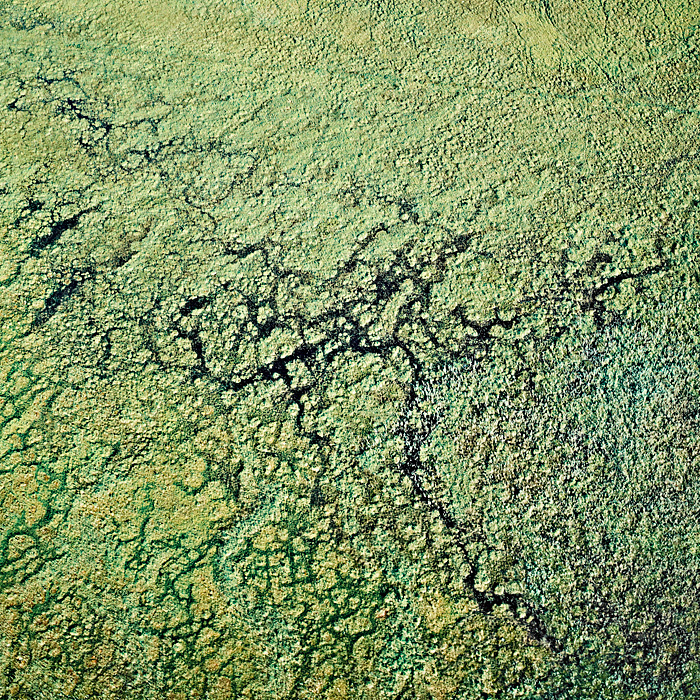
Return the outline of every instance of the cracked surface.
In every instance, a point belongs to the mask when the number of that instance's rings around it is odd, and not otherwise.
[[[614,327],[643,333],[657,325],[662,300],[685,320],[658,351],[684,358],[669,381],[687,385],[685,402],[697,401],[692,349],[696,340],[700,102],[698,12],[685,4],[567,8],[564,3],[401,4],[191,3],[168,1],[139,5],[116,2],[86,10],[70,5],[13,4],[0,7],[0,339],[0,689],[10,698],[428,698],[600,696],[601,680],[617,670],[641,681],[609,697],[658,697],[694,687],[695,609],[684,597],[669,619],[650,616],[642,634],[578,615],[591,648],[576,646],[566,615],[593,603],[577,585],[586,576],[536,529],[505,549],[495,531],[505,512],[470,482],[469,460],[516,459],[454,427],[463,418],[478,433],[490,425],[458,396],[445,423],[440,392],[424,393],[438,367],[480,366],[461,394],[514,374],[514,408],[497,419],[507,424],[530,411],[546,433],[557,405],[567,405],[554,384],[541,396],[533,391],[539,372],[557,377],[560,366],[540,358],[595,343]],[[697,478],[691,414],[637,413],[623,401],[621,414],[686,430],[685,452],[673,462],[687,501]],[[540,461],[516,454],[524,472],[553,499],[547,460],[559,448],[544,440]],[[595,581],[612,616],[645,579],[617,588],[604,577]],[[572,515],[531,491],[549,539]],[[691,576],[695,554],[673,550],[679,558],[658,576]],[[493,488],[532,489],[503,467],[489,473]],[[629,661],[637,651],[662,658],[656,674]],[[622,366],[633,342],[609,342],[607,352]],[[617,549],[592,544],[599,562],[620,562]],[[673,554],[640,545],[645,563]],[[515,509],[511,541],[530,516]],[[522,447],[532,438],[526,429],[512,439]],[[632,488],[635,505],[653,496]],[[610,648],[623,660],[610,671]],[[486,391],[485,407],[501,400]],[[652,375],[667,370],[649,360]]]

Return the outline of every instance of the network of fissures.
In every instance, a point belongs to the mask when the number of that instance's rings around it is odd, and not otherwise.
[[[19,699],[467,700],[473,698],[697,698],[700,621],[699,437],[700,9],[697,2],[436,1],[333,4],[322,0],[38,2],[0,4],[0,694]]]

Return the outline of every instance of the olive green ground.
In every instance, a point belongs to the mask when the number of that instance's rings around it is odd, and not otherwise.
[[[265,699],[670,698],[697,697],[699,536],[698,313],[700,202],[700,10],[696,2],[446,2],[331,5],[320,2],[73,2],[0,4],[0,697],[40,700],[71,698]]]

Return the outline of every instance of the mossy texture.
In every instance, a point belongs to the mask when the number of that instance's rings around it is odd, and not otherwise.
[[[350,2],[341,6],[318,0],[47,2],[0,2],[0,697],[22,699],[466,700],[472,698],[692,698],[698,695],[698,336],[700,201],[700,9],[696,2]]]

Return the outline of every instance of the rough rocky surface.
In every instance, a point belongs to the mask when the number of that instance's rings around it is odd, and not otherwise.
[[[71,698],[265,699],[690,698],[698,695],[699,476],[698,261],[700,226],[700,10],[696,2],[351,2],[342,6],[310,1],[1,2],[0,8],[0,697],[40,700]]]

